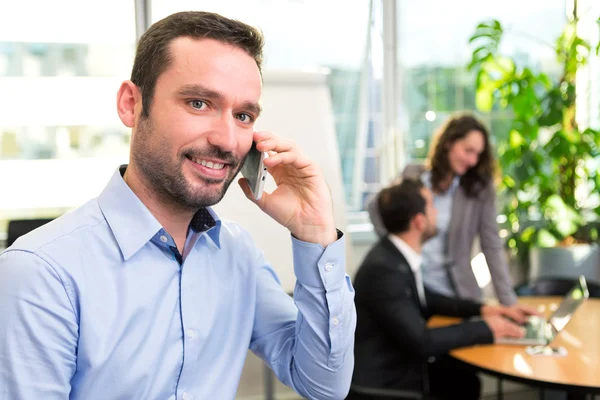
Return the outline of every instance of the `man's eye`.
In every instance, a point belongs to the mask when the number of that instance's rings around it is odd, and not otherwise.
[[[240,113],[242,114],[238,114],[237,118],[242,122],[246,123],[250,123],[253,121],[253,117],[248,114],[244,113]]]
[[[201,110],[206,104],[204,101],[200,100],[193,100],[188,103],[195,109]]]

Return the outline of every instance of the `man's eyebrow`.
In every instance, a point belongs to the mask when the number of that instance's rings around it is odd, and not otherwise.
[[[247,101],[243,103],[242,108],[247,110],[254,114],[257,118],[261,113],[262,111],[262,107],[257,103],[249,101]]]
[[[192,85],[185,85],[178,89],[177,94],[181,96],[192,97],[208,98],[215,99],[223,99],[224,97],[220,92],[207,88],[201,85],[194,84]]]
[[[178,95],[182,97],[196,97],[201,99],[204,98],[210,99],[223,100],[225,96],[221,93],[217,91],[207,88],[201,85],[195,84],[189,84],[181,87],[177,92]],[[262,111],[260,104],[250,101],[246,101],[242,104],[242,108],[258,116]]]

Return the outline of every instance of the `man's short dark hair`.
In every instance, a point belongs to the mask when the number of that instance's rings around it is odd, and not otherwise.
[[[425,213],[425,209],[426,201],[422,194],[423,184],[420,180],[409,179],[405,179],[398,183],[386,188],[381,191],[378,197],[378,204],[381,217],[383,224],[388,232],[394,234],[403,233],[409,229],[411,220],[419,213]]]
[[[155,23],[143,34],[138,43],[131,77],[131,81],[141,90],[143,108],[142,117],[148,117],[156,83],[159,77],[169,66],[172,60],[170,52],[170,44],[178,37],[189,37],[195,39],[211,39],[240,48],[254,59],[260,72],[262,71],[263,51],[264,41],[262,33],[257,29],[239,21],[230,19],[214,13],[195,11],[187,11],[173,14]]]

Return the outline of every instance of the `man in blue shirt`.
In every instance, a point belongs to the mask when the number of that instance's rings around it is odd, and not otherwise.
[[[262,41],[260,32],[242,23],[209,13],[189,12],[172,15],[153,25],[139,40],[131,80],[123,82],[117,96],[117,111],[123,123],[132,129],[130,164],[119,168],[99,197],[24,237],[0,255],[0,399],[233,399],[249,347],[272,368],[280,380],[308,399],[345,398],[353,370],[353,336],[356,320],[351,282],[345,272],[344,237],[335,229],[331,197],[321,170],[290,141],[267,132],[254,132],[253,125],[260,112]],[[239,182],[248,198],[291,232],[297,282],[293,300],[283,291],[271,266],[240,225],[219,219],[210,206],[218,202],[239,170],[254,139],[258,150],[271,153],[265,163],[278,185],[276,189],[255,202],[245,179]]]

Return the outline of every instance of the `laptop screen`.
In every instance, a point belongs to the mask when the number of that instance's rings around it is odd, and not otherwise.
[[[549,321],[558,333],[566,326],[575,311],[582,302],[589,297],[585,277],[581,276],[575,286],[568,292],[560,305],[552,315]]]

